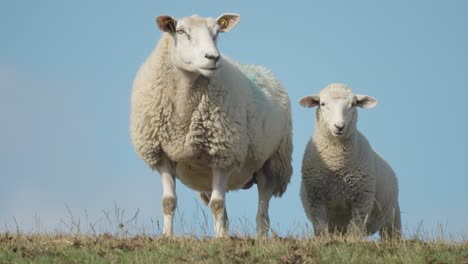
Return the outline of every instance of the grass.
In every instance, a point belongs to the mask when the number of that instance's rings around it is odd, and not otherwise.
[[[311,238],[308,226],[297,225],[292,233],[302,235],[286,235],[282,238],[274,228],[270,239],[255,239],[252,235],[254,226],[245,219],[234,220],[230,226],[232,237],[221,239],[215,239],[205,236],[211,232],[208,222],[209,215],[201,207],[194,219],[202,219],[201,223],[187,221],[183,214],[178,213],[176,220],[179,232],[184,236],[169,239],[161,236],[161,222],[152,220],[151,236],[143,229],[138,221],[139,210],[129,214],[115,205],[113,211],[103,211],[103,217],[95,221],[89,221],[87,211],[84,218],[74,215],[67,205],[69,217],[61,221],[61,226],[66,230],[58,230],[51,233],[44,232],[37,218],[37,233],[21,231],[15,218],[16,228],[8,228],[0,234],[0,263],[214,263],[461,263],[468,264],[468,241],[465,234],[457,237],[448,236],[442,224],[431,234],[424,230],[422,221],[411,236],[408,230],[404,231],[405,239],[396,241],[379,241],[373,238],[363,238],[359,236],[336,236],[317,239]]]
[[[274,237],[269,239],[258,240],[250,237],[233,237],[222,239],[201,238],[191,237],[170,239],[162,237],[139,236],[129,237],[120,237],[107,234],[99,235],[81,235],[59,234],[52,235],[40,234],[16,234],[2,233],[0,237],[0,263],[179,263],[183,262],[190,263],[468,263],[468,242],[430,241],[424,241],[415,239],[407,240],[381,242],[361,239],[337,237],[324,239],[306,239]]]

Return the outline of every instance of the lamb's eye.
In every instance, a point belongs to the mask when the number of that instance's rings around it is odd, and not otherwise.
[[[323,102],[321,102],[320,106],[321,104],[321,107],[324,107],[326,104]]]

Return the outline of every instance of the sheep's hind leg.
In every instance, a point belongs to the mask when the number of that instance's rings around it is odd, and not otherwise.
[[[225,196],[228,182],[231,172],[230,170],[217,168],[213,168],[212,194],[210,200],[210,205],[214,220],[214,229],[215,237],[224,237],[228,235],[228,220],[226,211],[225,200]]]
[[[270,226],[269,211],[269,203],[271,198],[273,194],[273,188],[272,184],[268,180],[267,176],[262,172],[256,174],[258,193],[258,210],[256,218],[256,222],[257,234],[258,237],[267,237]]]
[[[162,205],[164,220],[163,235],[169,237],[173,235],[173,220],[175,209],[177,204],[176,189],[176,184],[174,172],[173,165],[167,157],[163,157],[161,164],[157,168],[158,171],[161,177],[163,193],[162,200]]]
[[[387,222],[379,231],[380,236],[382,240],[391,239],[396,239],[396,240],[400,239],[401,235],[401,216],[400,211],[398,203],[397,205],[392,211],[390,218]]]
[[[210,200],[211,194],[211,192],[208,193],[204,192],[199,192],[200,199],[204,202],[205,205],[208,205]]]

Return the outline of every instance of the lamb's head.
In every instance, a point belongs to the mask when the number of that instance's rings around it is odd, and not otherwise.
[[[313,107],[318,106],[316,113],[316,125],[328,131],[330,135],[340,138],[346,138],[353,134],[356,128],[357,116],[357,111],[356,107],[367,108],[372,108],[377,105],[377,101],[375,98],[365,95],[353,94],[350,88],[344,84],[338,83],[333,83],[325,87],[319,94],[302,97],[299,102],[302,106],[310,108]]]
[[[220,53],[217,47],[217,37],[219,32],[227,32],[236,25],[240,18],[238,14],[226,13],[216,19],[210,18],[205,18],[195,15],[189,17],[185,17],[177,20],[169,16],[160,16],[156,18],[157,25],[161,30],[170,34],[174,41],[174,47],[171,53],[172,63],[178,68],[184,71],[197,74],[201,74],[208,77],[212,75],[219,66]]]

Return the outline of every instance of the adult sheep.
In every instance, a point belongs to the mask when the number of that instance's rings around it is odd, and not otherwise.
[[[285,192],[292,173],[291,163],[292,147],[291,136],[292,130],[289,98],[287,92],[269,70],[260,66],[238,64],[220,54],[216,44],[218,33],[230,31],[239,22],[239,14],[222,14],[218,19],[200,17],[195,15],[177,20],[169,16],[159,16],[156,20],[158,27],[164,32],[156,47],[138,72],[134,81],[131,103],[131,137],[137,153],[151,168],[157,170],[161,177],[163,189],[162,204],[164,219],[163,234],[169,236],[173,234],[172,222],[177,200],[175,190],[176,178],[189,187],[200,192],[201,196],[210,207],[214,218],[214,232],[216,237],[227,236],[228,230],[225,203],[225,192],[251,186],[253,182],[257,182],[259,197],[256,221],[258,235],[267,235],[269,226],[268,206],[271,196],[280,196]]]
[[[304,97],[298,102],[305,107],[313,107],[318,106],[315,117],[315,131],[305,150],[302,167],[301,199],[308,218],[312,221],[315,235],[319,235],[337,231],[343,233],[353,230],[363,234],[372,234],[379,231],[381,238],[399,236],[401,231],[400,211],[398,201],[398,183],[394,172],[385,160],[380,157],[371,147],[368,141],[356,128],[357,120],[357,111],[356,107],[371,108],[377,104],[377,100],[369,96],[353,94],[350,88],[343,84],[333,83],[324,88],[319,94]]]

